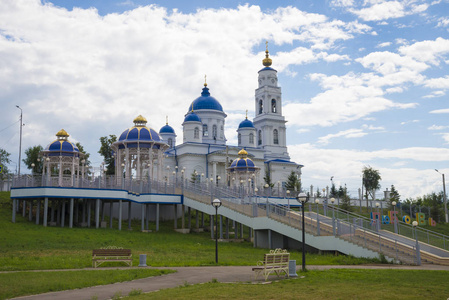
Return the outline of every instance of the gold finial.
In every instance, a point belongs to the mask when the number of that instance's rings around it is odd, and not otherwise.
[[[191,108],[191,113],[193,113],[194,112],[193,107],[193,103],[192,101]]]
[[[63,129],[62,129],[55,135],[58,137],[69,137],[69,134]]]
[[[166,116],[166,125],[168,125],[168,116]]]
[[[204,76],[205,81],[204,86],[207,87],[207,75]]]
[[[246,119],[248,119],[248,110],[246,110]]]
[[[239,151],[238,154],[240,157],[244,157],[247,156],[248,153],[247,152],[245,149],[243,149]]]
[[[269,58],[268,43],[268,41],[264,42],[266,43],[266,49],[265,53],[266,57],[263,60],[263,64],[266,68],[267,67],[271,66],[272,62],[271,58]]]
[[[142,115],[138,115],[140,116],[136,117],[133,121],[135,125],[135,126],[139,126],[141,127],[145,126],[147,122],[146,117],[145,119]]]

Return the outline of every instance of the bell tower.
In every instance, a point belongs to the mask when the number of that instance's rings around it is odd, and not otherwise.
[[[255,108],[256,116],[253,122],[256,132],[256,147],[265,149],[265,159],[279,159],[290,160],[286,145],[286,133],[285,118],[282,114],[282,96],[281,89],[278,85],[277,71],[271,67],[273,61],[269,56],[267,41],[266,46],[265,57],[262,61],[264,67],[258,73],[258,87],[255,92]]]

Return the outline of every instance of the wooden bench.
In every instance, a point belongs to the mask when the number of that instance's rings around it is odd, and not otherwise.
[[[275,274],[279,277],[283,272],[289,278],[289,271],[288,273],[290,255],[286,250],[278,249],[275,250],[270,250],[270,253],[264,255],[264,260],[257,263],[257,267],[253,267],[252,270],[255,271],[255,280],[260,275],[264,276],[266,282],[270,274]]]
[[[105,262],[125,262],[128,266],[132,267],[132,257],[131,250],[129,249],[109,248],[104,249],[94,249],[92,253],[92,259],[93,267],[95,268]]]

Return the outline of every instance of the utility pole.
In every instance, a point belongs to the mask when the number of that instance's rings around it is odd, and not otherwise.
[[[442,175],[443,187],[443,198],[444,202],[445,216],[445,222],[447,223],[449,222],[447,206],[446,188],[445,187],[445,174],[441,173],[436,169],[434,170]]]
[[[21,157],[21,153],[22,139],[22,135],[23,119],[22,109],[17,105],[15,106],[19,109],[20,109],[21,112],[20,117],[20,136],[19,149],[19,153],[18,170],[18,174],[20,177],[20,173]]]

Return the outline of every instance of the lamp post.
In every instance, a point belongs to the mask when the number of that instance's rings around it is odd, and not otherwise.
[[[22,135],[23,119],[23,115],[22,110],[17,104],[16,106],[19,110],[20,108],[21,113],[20,114],[20,133],[19,150],[19,154],[18,171],[18,176],[20,176],[20,172],[21,158],[21,153],[22,139]]]
[[[394,221],[393,219],[394,225],[394,229],[396,234],[398,234],[398,230],[397,225],[398,219],[396,209],[396,203],[397,205],[396,201],[392,201],[393,208],[394,214]]]
[[[214,199],[211,204],[215,209],[216,210],[215,219],[215,259],[217,265],[218,263],[218,224],[218,209],[222,204],[220,200],[218,199]]]
[[[445,185],[445,176],[442,172],[441,174],[437,169],[434,170],[442,175],[443,187],[443,198],[444,202],[445,216],[445,222],[448,223],[449,221],[448,211],[447,206],[447,201]],[[20,171],[20,164],[19,166],[19,173]]]
[[[277,181],[278,189],[278,197],[280,197],[280,181]]]
[[[319,213],[319,199],[316,199],[315,202],[317,205],[317,212],[316,216],[317,220],[317,235],[320,236],[320,228]]]
[[[286,192],[288,205],[288,209],[290,209],[290,199],[289,201],[290,194],[290,190],[287,190]]]
[[[335,209],[333,205],[335,201],[335,198],[332,197],[330,200],[332,205],[332,221],[333,233],[334,237],[336,233],[335,230]]]
[[[377,209],[377,216],[378,216],[377,220],[376,224],[377,222],[377,231],[381,230],[380,229],[380,219],[381,217],[379,213],[379,207],[380,205],[377,201],[375,205]]]
[[[417,265],[421,265],[420,248],[418,240],[418,234],[417,230],[418,222],[413,220],[412,225],[414,229],[415,236],[416,242],[416,249]]]
[[[297,201],[301,203],[302,219],[302,270],[304,273],[306,264],[305,261],[305,222],[304,209],[305,203],[307,203],[309,199],[309,196],[305,193],[301,193],[296,197]]]

